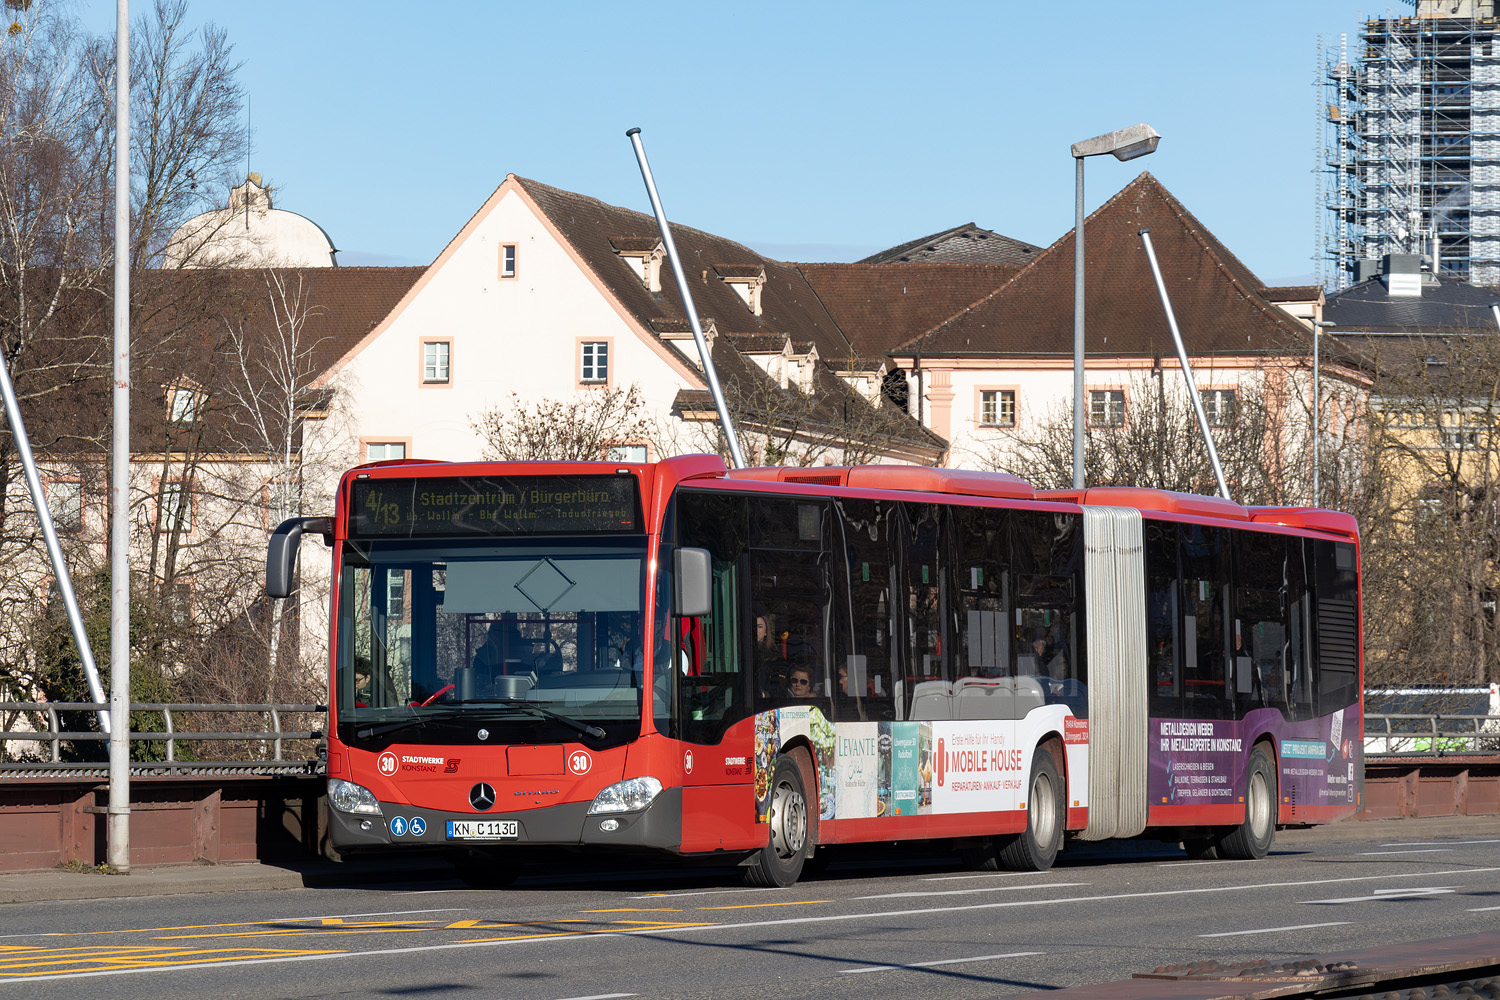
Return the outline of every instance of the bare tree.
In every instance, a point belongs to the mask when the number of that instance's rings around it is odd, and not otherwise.
[[[645,413],[644,397],[636,384],[624,388],[606,387],[585,390],[567,399],[546,398],[525,403],[512,391],[509,404],[484,411],[472,420],[471,425],[482,441],[482,456],[488,460],[517,461],[594,461],[606,459],[611,446],[644,443],[650,438],[650,423]]]

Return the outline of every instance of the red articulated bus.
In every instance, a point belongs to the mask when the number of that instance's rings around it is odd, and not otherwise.
[[[289,594],[299,536],[321,531],[333,546],[329,795],[333,844],[342,852],[441,847],[472,882],[497,885],[514,876],[522,844],[734,858],[752,884],[791,885],[816,851],[833,844],[947,837],[980,866],[1046,870],[1069,841],[1147,836],[1184,843],[1194,855],[1251,858],[1265,855],[1278,828],[1350,817],[1359,807],[1362,772],[1358,533],[1351,516],[1312,508],[1252,508],[1213,498],[1125,487],[1041,493],[1011,475],[915,467],[727,469],[717,457],[689,455],[652,464],[392,462],[359,467],[343,476],[333,518],[296,518],[278,527],[269,549],[267,593]]]

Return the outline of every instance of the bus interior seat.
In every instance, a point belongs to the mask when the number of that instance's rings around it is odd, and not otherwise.
[[[956,712],[957,718],[967,720],[992,719],[1008,719],[1013,717],[1014,695],[1008,678],[990,678],[968,677],[956,681],[957,691]]]
[[[1042,684],[1035,676],[1018,676],[1013,679],[1015,694],[1014,717],[1023,718],[1031,709],[1039,708],[1046,704],[1046,698]]]
[[[925,721],[951,719],[951,692],[947,682],[939,680],[917,682],[914,686],[909,719]]]

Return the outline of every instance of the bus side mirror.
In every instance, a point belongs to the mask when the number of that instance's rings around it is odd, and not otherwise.
[[[275,529],[268,543],[265,588],[267,596],[274,598],[289,597],[293,589],[293,578],[299,543],[303,532],[310,531],[323,534],[325,543],[330,543],[333,528],[332,517],[297,517],[285,520]]]
[[[700,548],[676,548],[673,553],[673,612],[680,617],[697,617],[709,614],[711,610],[711,557],[708,550]]]

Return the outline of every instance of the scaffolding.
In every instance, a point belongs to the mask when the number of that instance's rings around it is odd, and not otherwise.
[[[1439,277],[1488,285],[1500,284],[1500,41],[1493,0],[1416,0],[1416,15],[1367,19],[1360,30],[1358,64],[1350,62],[1348,36],[1340,36],[1336,49],[1319,38],[1320,101],[1319,105],[1317,262],[1319,279],[1332,290],[1349,286],[1355,278],[1357,260],[1374,260],[1391,253],[1419,254],[1428,270]]]

